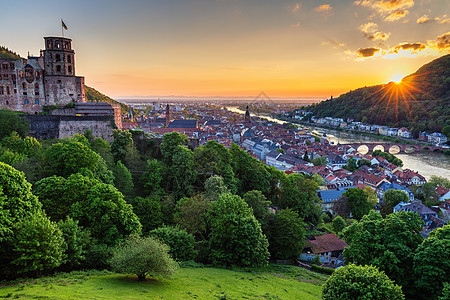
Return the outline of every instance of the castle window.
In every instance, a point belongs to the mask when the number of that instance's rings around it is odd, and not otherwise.
[[[22,84],[22,88],[25,89],[27,89],[27,85],[24,81]]]
[[[61,72],[61,66],[56,66],[56,72]]]
[[[48,40],[47,42],[47,46],[48,48],[52,48],[52,45],[51,40]]]
[[[39,104],[39,99],[35,99],[35,104]]]
[[[55,57],[56,61],[56,62],[60,62],[61,60],[61,56],[58,54],[57,53]]]
[[[72,67],[70,66],[68,66],[68,73],[71,74],[72,72]]]
[[[66,40],[66,42],[64,42],[64,47],[65,49],[69,49],[69,44]]]
[[[10,87],[8,86],[6,87],[7,95],[10,95]]]
[[[67,62],[70,63],[71,63],[71,56],[69,55],[67,55]]]
[[[0,86],[0,95],[3,95],[4,93],[4,87],[2,86]]]
[[[23,72],[21,69],[19,72],[19,77],[22,78],[23,78]]]
[[[14,63],[10,63],[10,68],[13,69],[14,69]]]
[[[27,99],[25,99],[24,102],[24,104],[28,104],[29,103]]]
[[[14,89],[14,94],[17,94],[17,89]]]
[[[60,43],[58,40],[56,43],[56,48],[60,49],[58,48],[60,48]]]

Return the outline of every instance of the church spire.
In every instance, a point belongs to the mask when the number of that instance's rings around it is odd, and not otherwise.
[[[168,103],[166,106],[166,112],[165,123],[166,127],[168,127],[170,123],[170,108]]]
[[[249,106],[247,104],[246,111],[244,121],[246,123],[250,123],[251,121],[249,110]]]

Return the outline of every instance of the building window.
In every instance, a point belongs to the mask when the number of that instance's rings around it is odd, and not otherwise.
[[[22,84],[22,88],[25,89],[27,89],[27,85],[24,81]]]
[[[72,72],[72,67],[70,66],[68,66],[68,73],[71,74]]]
[[[4,87],[2,86],[0,86],[0,95],[3,95],[4,93]]]
[[[6,87],[7,95],[10,95],[10,87],[8,86]]]
[[[35,99],[35,104],[39,104],[39,99]]]
[[[23,72],[21,69],[19,72],[19,77],[22,78],[23,78]]]
[[[47,42],[47,46],[48,48],[52,48],[52,45],[51,40],[48,40]]]
[[[56,72],[61,72],[61,66],[56,66]]]
[[[56,48],[60,49],[58,48],[60,48],[60,43],[58,40],[56,43]]]
[[[56,62],[60,62],[61,60],[61,56],[58,54],[57,53],[55,57],[56,61]]]
[[[29,103],[27,99],[25,99],[24,102],[24,104],[28,104]]]
[[[67,55],[67,62],[70,63],[71,63],[71,56],[69,55]]]
[[[36,78],[39,78],[40,74],[39,75],[39,71],[36,71]]]
[[[35,85],[35,95],[39,95],[39,85],[37,82]]]

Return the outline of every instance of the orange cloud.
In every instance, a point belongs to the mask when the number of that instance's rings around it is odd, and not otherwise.
[[[421,51],[425,49],[426,47],[426,45],[420,42],[416,42],[418,43],[403,43],[398,45],[394,47],[392,51],[396,53],[398,53],[400,49],[402,50]]]
[[[426,15],[424,15],[418,19],[417,20],[417,24],[424,24],[430,22],[430,18]]]
[[[398,20],[405,17],[409,12],[408,10],[398,10],[400,11],[396,11],[387,16],[384,20],[386,21],[390,21],[390,22]]]
[[[380,49],[376,48],[361,48],[356,51],[359,56],[365,58],[374,56],[376,53],[380,51]]]
[[[414,0],[355,0],[354,4],[370,8],[375,10],[383,17],[385,21],[395,21],[400,19],[406,16],[409,12],[407,9],[414,6]]]
[[[448,32],[443,34],[438,37],[437,36],[436,47],[440,50],[442,50],[450,48],[450,32]]]
[[[314,11],[319,13],[328,12],[332,10],[332,6],[328,4],[323,4],[319,6],[314,9]]]
[[[369,40],[379,40],[383,41],[387,40],[390,36],[390,33],[386,33],[381,31],[378,31],[378,25],[372,22],[370,22],[360,26],[360,29]]]

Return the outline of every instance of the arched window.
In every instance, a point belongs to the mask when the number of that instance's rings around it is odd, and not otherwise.
[[[22,78],[23,78],[24,73],[23,72],[21,69],[19,72],[19,77]]]

